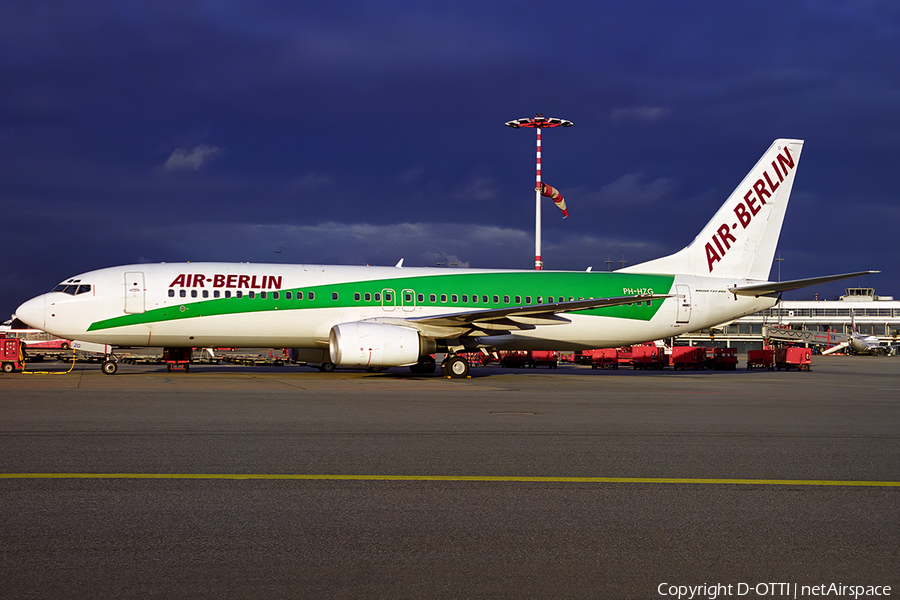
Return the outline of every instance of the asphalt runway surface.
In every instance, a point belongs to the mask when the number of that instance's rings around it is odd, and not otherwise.
[[[900,358],[814,356],[812,372],[688,372],[595,371],[582,367],[529,370],[474,368],[468,381],[410,375],[404,371],[320,373],[307,368],[195,367],[188,373],[168,373],[160,366],[121,366],[117,376],[102,375],[97,365],[77,366],[67,375],[0,374],[0,598],[677,598],[680,586],[696,586],[694,598],[813,598],[812,585],[891,586],[890,597],[900,597]],[[31,368],[64,370],[63,364],[49,363]]]

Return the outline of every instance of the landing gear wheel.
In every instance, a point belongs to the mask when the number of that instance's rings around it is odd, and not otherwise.
[[[101,367],[101,371],[105,374],[109,375],[113,375],[117,373],[118,366],[116,361],[108,360],[102,363]]]
[[[447,359],[444,369],[447,375],[452,378],[464,378],[468,376],[469,372],[469,364],[465,358],[458,356],[453,356]]]
[[[319,366],[319,370],[322,372],[329,373],[333,372],[335,369],[335,365],[332,363],[328,362],[324,362]]]

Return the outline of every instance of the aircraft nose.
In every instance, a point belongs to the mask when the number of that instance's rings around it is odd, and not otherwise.
[[[31,299],[22,304],[16,311],[16,317],[23,322],[34,328],[43,330],[45,327],[45,294]]]

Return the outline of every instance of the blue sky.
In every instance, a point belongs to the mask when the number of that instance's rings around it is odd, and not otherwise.
[[[867,269],[884,273],[850,282],[900,297],[900,250],[892,237],[900,222],[898,161],[900,146],[900,4],[891,1],[738,3],[649,1],[569,2],[265,2],[53,2],[11,0],[0,5],[0,197],[7,259],[0,268],[0,315],[73,274],[116,264],[210,260],[307,263],[431,265],[445,263],[491,268],[533,267],[534,131],[505,128],[503,122],[540,113],[573,121],[574,127],[543,132],[543,178],[564,194],[571,216],[566,221],[548,199],[543,210],[543,256],[546,269],[605,269],[607,257],[633,264],[678,250],[689,243],[776,137],[806,140],[781,240],[783,280]],[[844,283],[793,293],[792,298],[838,295]]]

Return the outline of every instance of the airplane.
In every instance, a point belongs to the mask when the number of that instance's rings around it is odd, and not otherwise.
[[[47,293],[24,302],[15,315],[30,326],[70,339],[119,347],[258,347],[291,348],[295,360],[316,364],[325,372],[341,367],[409,367],[414,374],[436,371],[435,352],[446,353],[440,372],[451,378],[467,378],[470,366],[461,353],[469,351],[530,350],[568,351],[621,346],[668,338],[724,323],[774,306],[782,292],[875,272],[867,271],[782,282],[768,280],[804,141],[778,138],[765,153],[692,242],[674,254],[611,272],[596,272],[423,268],[395,267],[221,263],[138,264],[98,269],[69,278]],[[100,366],[105,374],[117,373],[117,358],[112,350]]]

